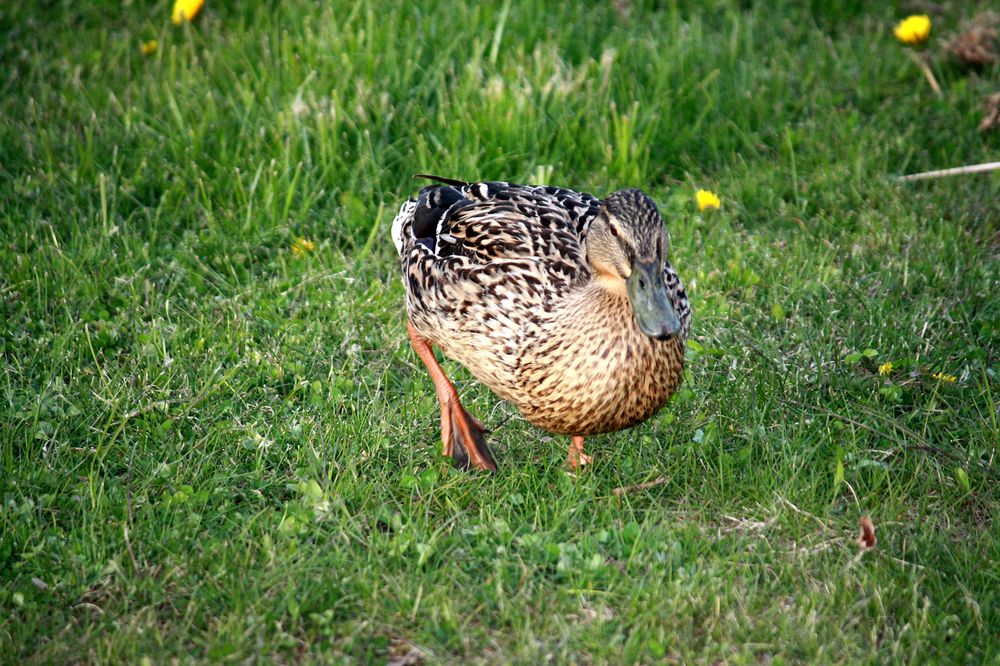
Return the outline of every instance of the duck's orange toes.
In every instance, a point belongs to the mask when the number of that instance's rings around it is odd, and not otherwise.
[[[444,456],[453,458],[460,468],[496,471],[496,464],[485,442],[484,434],[485,428],[481,422],[466,411],[460,402],[457,392],[436,360],[430,342],[420,336],[411,322],[408,322],[408,330],[413,347],[424,363],[434,383],[441,412],[441,431]]]
[[[584,440],[584,436],[575,436],[572,440],[566,462],[568,468],[573,472],[579,471],[579,469],[591,463],[593,459],[584,452],[583,444]]]
[[[451,404],[448,415],[450,426],[451,443],[444,442],[445,455],[450,455],[461,469],[474,469],[490,471],[496,471],[496,464],[485,442],[484,431],[481,423],[466,411],[456,399]],[[444,424],[441,431],[444,433]]]

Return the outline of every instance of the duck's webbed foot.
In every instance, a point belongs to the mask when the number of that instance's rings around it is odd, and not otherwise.
[[[584,436],[574,436],[571,443],[566,463],[571,472],[576,472],[593,461],[593,458],[585,453],[583,448]]]
[[[457,392],[436,360],[430,342],[420,336],[411,322],[408,322],[408,330],[414,348],[424,363],[434,383],[441,411],[441,433],[444,456],[453,458],[460,468],[496,471],[496,464],[485,442],[485,427],[480,421],[466,411],[460,402]]]
[[[463,469],[496,470],[496,464],[485,442],[485,429],[480,421],[466,411],[456,397],[446,405],[442,403],[442,433],[443,455],[453,458],[458,466]]]

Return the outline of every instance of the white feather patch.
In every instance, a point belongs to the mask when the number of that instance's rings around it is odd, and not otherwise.
[[[408,221],[412,221],[413,215],[417,205],[416,201],[408,200],[403,203],[392,224],[391,233],[398,254],[402,255],[404,243],[402,238],[404,224]]]

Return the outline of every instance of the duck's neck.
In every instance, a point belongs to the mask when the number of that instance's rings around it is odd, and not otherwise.
[[[596,295],[608,295],[617,298],[623,297],[627,299],[627,286],[625,280],[618,276],[614,276],[604,273],[598,273],[592,278],[590,288],[605,293]],[[594,291],[590,292],[593,296]]]
[[[599,337],[615,334],[620,335],[627,332],[635,325],[635,319],[624,280],[607,276],[595,275],[586,285],[570,294],[552,314],[552,324],[559,329],[569,328],[578,331],[587,331]]]

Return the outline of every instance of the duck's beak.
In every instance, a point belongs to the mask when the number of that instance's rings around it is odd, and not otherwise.
[[[660,340],[664,340],[676,334],[680,329],[680,321],[670,302],[663,276],[663,269],[659,262],[654,261],[647,263],[636,261],[632,267],[632,273],[627,279],[627,291],[640,329],[649,336]]]

